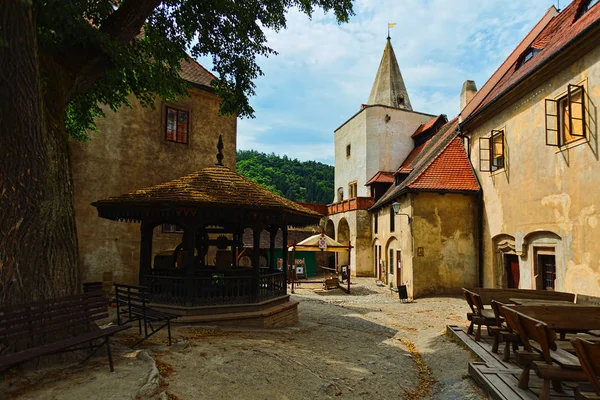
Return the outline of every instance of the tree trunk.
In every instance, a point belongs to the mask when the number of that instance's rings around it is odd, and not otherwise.
[[[2,0],[0,4],[0,304],[11,304],[72,294],[79,290],[79,262],[75,222],[73,190],[68,142],[64,127],[64,112],[66,98],[60,88],[60,82],[41,82],[40,77],[40,67],[35,34],[35,26],[30,5],[25,0]]]

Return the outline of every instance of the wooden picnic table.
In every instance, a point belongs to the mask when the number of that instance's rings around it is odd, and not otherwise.
[[[514,304],[526,306],[576,306],[578,305],[572,302],[573,301],[559,300],[534,299],[529,298],[510,298],[509,301]]]

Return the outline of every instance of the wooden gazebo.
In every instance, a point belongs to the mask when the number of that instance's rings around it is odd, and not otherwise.
[[[226,304],[231,305],[263,302],[270,299],[280,298],[287,295],[287,241],[288,226],[305,226],[317,224],[321,215],[294,202],[272,193],[222,165],[222,156],[219,152],[217,164],[174,180],[119,196],[97,201],[92,204],[97,208],[100,217],[123,222],[141,222],[141,234],[139,283],[150,288],[153,295],[153,302],[184,308]],[[161,269],[153,268],[152,253],[153,229],[162,224],[175,224],[183,230],[182,240],[173,255],[172,268]],[[252,267],[238,267],[236,254],[243,249],[243,233],[245,228],[251,228],[253,233]],[[270,247],[267,267],[260,268],[260,234],[264,229],[270,233]],[[284,269],[278,270],[275,255],[275,235],[282,230]],[[206,256],[210,246],[217,246],[217,256],[209,263]]]

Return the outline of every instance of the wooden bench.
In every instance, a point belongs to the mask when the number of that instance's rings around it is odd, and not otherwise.
[[[585,332],[600,327],[600,307],[568,306],[502,306],[506,322],[518,333],[525,349],[517,352],[517,361],[524,368],[519,381],[519,388],[528,388],[529,378],[529,372],[532,368],[540,378],[544,379],[544,383],[539,399],[549,399],[550,383],[557,392],[561,390],[560,381],[576,381],[585,380],[585,376],[576,356],[567,351],[573,348],[566,342],[559,342],[556,338],[556,332],[567,333]]]
[[[487,327],[489,334],[490,332],[490,327],[495,326],[500,326],[496,319],[493,310],[489,309],[485,309],[483,302],[478,294],[463,288],[463,294],[472,312],[467,314],[467,319],[471,322],[467,332],[469,334],[473,334],[474,326],[478,327],[475,333],[475,340],[478,341],[481,339],[481,326],[483,325]]]
[[[68,351],[89,350],[90,354],[86,359],[90,358],[99,348],[106,344],[110,370],[114,371],[110,347],[109,338],[114,334],[130,326],[113,326],[101,329],[97,326],[96,321],[108,317],[106,300],[100,291],[94,291],[87,293],[17,305],[5,306],[0,308],[0,350],[4,353],[0,357],[0,372],[22,363],[43,356]]]
[[[472,334],[474,326],[478,328],[475,336],[475,340],[480,340],[480,333],[482,324],[488,328],[488,333],[496,338],[499,333],[503,332],[502,325],[497,321],[499,316],[494,314],[493,309],[486,309],[485,306],[491,306],[493,300],[505,304],[509,304],[511,298],[546,300],[554,301],[557,300],[573,303],[577,295],[570,293],[540,290],[519,289],[484,288],[462,288],[463,294],[472,311],[466,315],[471,322],[467,333]],[[475,315],[475,321],[473,321],[473,315]],[[499,329],[491,328],[489,327],[498,327]]]
[[[497,330],[494,334],[494,341],[492,347],[492,352],[497,352],[500,343],[504,343],[503,356],[503,361],[509,361],[511,347],[515,353],[515,355],[519,347],[522,343],[519,336],[506,321],[506,316],[502,308],[505,304],[495,300],[492,300],[491,307],[494,313],[496,319],[499,324]]]
[[[571,341],[581,365],[585,373],[595,392],[596,393],[590,393],[584,392],[580,393],[580,399],[595,400],[600,399],[600,343],[594,343],[577,338]]]
[[[132,347],[136,346],[144,340],[147,339],[162,329],[167,327],[168,333],[168,345],[172,345],[171,334],[171,326],[170,321],[178,317],[178,315],[155,310],[150,306],[151,300],[151,296],[148,288],[141,286],[128,285],[115,283],[115,292],[117,312],[117,320],[119,325],[131,323],[137,321],[140,335],[144,335],[141,339],[134,343]]]

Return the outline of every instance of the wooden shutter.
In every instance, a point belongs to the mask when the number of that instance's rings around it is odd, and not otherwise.
[[[479,138],[479,170],[482,172],[491,172],[491,138]]]
[[[568,84],[567,98],[569,119],[568,123],[569,125],[569,132],[571,136],[585,137],[586,133],[585,118],[585,104],[584,88],[580,85],[574,85]],[[577,129],[574,130],[574,122],[577,124],[581,124],[581,130]],[[577,100],[577,95],[580,94],[580,101]]]
[[[559,110],[558,101],[553,99],[545,99],[545,121],[546,141],[546,145],[551,146],[560,146],[559,137],[559,117],[558,119]]]
[[[491,170],[494,171],[498,169],[504,168],[505,160],[504,153],[505,155],[504,142],[504,130],[492,130],[491,133],[490,151],[491,165]],[[499,139],[499,146],[496,146],[497,137]]]

